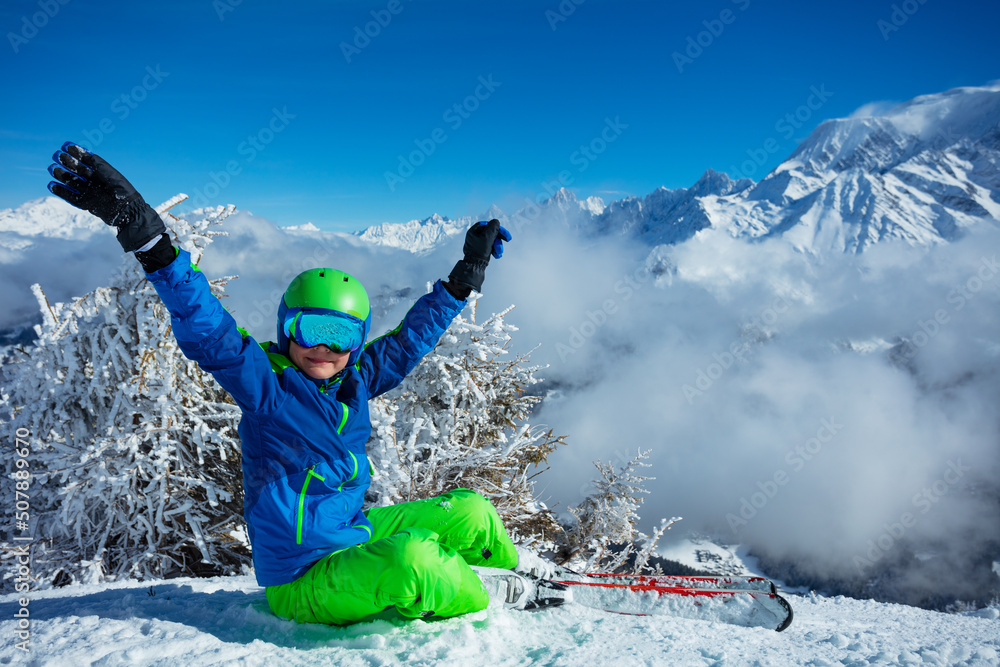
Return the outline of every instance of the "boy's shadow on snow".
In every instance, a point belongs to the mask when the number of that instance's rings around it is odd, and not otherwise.
[[[192,586],[166,582],[143,588],[114,589],[80,596],[53,598],[35,598],[30,602],[31,621],[42,623],[74,617],[93,616],[137,623],[139,632],[148,636],[154,629],[153,621],[166,621],[190,627],[215,636],[222,641],[247,645],[257,639],[277,646],[304,649],[323,647],[337,647],[357,649],[385,648],[385,636],[406,632],[408,627],[424,635],[429,629],[429,623],[407,619],[390,609],[370,621],[342,627],[317,624],[302,624],[277,617],[271,612],[263,591],[248,593],[243,591],[221,590],[210,592],[195,591]],[[0,604],[0,616],[9,619],[19,608],[16,603]],[[488,622],[477,619],[476,625]]]

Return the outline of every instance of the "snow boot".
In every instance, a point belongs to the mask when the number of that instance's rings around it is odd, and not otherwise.
[[[488,608],[503,608],[524,609],[534,592],[534,587],[531,582],[522,576],[510,570],[495,568],[472,566],[473,571],[478,575],[489,597]]]
[[[542,580],[534,582],[518,573],[504,569],[472,566],[473,571],[478,575],[489,597],[488,608],[506,608],[531,611],[559,605],[564,602],[564,597],[561,593],[566,587],[559,584]]]

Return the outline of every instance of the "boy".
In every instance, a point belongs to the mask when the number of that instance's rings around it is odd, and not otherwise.
[[[472,290],[480,291],[490,256],[499,258],[510,235],[496,220],[477,223],[467,233],[463,255],[445,282],[438,281],[431,292],[417,301],[397,329],[366,344],[371,324],[370,304],[363,286],[351,275],[324,267],[303,272],[290,283],[278,308],[277,343],[256,343],[211,294],[207,280],[190,262],[190,254],[172,245],[161,218],[118,171],[97,155],[67,141],[55,155],[49,191],[115,227],[124,252],[134,252],[171,315],[172,330],[183,353],[213,375],[243,410],[240,426],[244,487],[244,515],[248,526],[256,576],[275,614],[295,621],[346,624],[365,619],[391,606],[407,617],[449,617],[486,608],[488,603],[523,608],[531,594],[532,585],[514,572],[474,571],[469,565],[509,569],[518,565],[518,555],[494,507],[481,494],[458,488],[440,497],[362,511],[365,490],[371,482],[365,447],[371,431],[367,400],[394,388],[436,344]]]

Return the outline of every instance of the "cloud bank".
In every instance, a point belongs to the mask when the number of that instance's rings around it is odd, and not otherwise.
[[[1000,535],[998,417],[1000,398],[1000,231],[988,227],[959,241],[927,248],[882,242],[857,255],[806,255],[779,239],[751,243],[708,228],[681,245],[652,248],[622,237],[585,237],[569,225],[545,219],[514,227],[516,236],[502,259],[491,263],[478,309],[483,315],[516,305],[507,320],[520,329],[513,346],[543,366],[545,398],[533,420],[568,436],[569,445],[550,456],[551,469],[538,478],[542,496],[559,510],[576,504],[589,492],[595,458],[622,464],[641,450],[650,450],[649,493],[642,511],[647,532],[663,517],[684,516],[678,528],[706,532],[748,545],[771,562],[793,562],[801,575],[862,581],[892,564],[903,599],[921,601],[927,592],[974,598],[972,570],[987,572]],[[225,305],[258,340],[272,340],[278,299],[291,277],[311,266],[333,266],[361,278],[375,301],[374,334],[393,328],[430,281],[445,277],[461,254],[461,237],[421,255],[366,244],[349,234],[282,231],[266,220],[242,212],[230,218],[201,263],[208,277],[234,276]],[[78,282],[58,279],[75,271],[64,254],[39,245],[34,269],[43,287],[70,291]],[[120,261],[114,240],[97,238],[119,259],[94,251],[87,261]]]
[[[803,573],[848,579],[869,576],[904,553],[917,553],[922,562],[955,563],[996,548],[1000,522],[997,499],[1000,326],[1000,233],[991,228],[953,244],[919,249],[899,244],[878,245],[861,255],[806,256],[779,240],[751,244],[708,230],[682,245],[658,248],[649,256],[624,242],[586,241],[548,229],[512,252],[504,285],[490,275],[487,291],[519,305],[512,317],[526,340],[544,343],[534,358],[548,364],[549,393],[536,418],[569,436],[570,445],[549,458],[553,469],[540,478],[552,501],[566,508],[584,497],[595,457],[622,463],[640,450],[651,450],[650,491],[643,513],[647,530],[661,517],[684,516],[688,528],[729,537],[772,559],[797,561]],[[937,588],[962,588],[942,577]]]

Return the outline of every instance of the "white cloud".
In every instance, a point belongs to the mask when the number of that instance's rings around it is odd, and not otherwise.
[[[720,531],[774,556],[802,558],[805,570],[830,575],[856,573],[854,559],[907,511],[917,519],[905,537],[925,544],[953,544],[971,554],[979,547],[958,531],[972,520],[1000,520],[992,488],[998,471],[997,414],[1000,380],[996,341],[1000,333],[1000,275],[994,265],[1000,234],[987,232],[951,245],[919,250],[901,246],[880,246],[864,256],[828,256],[818,263],[778,241],[752,245],[720,238],[696,238],[669,251],[677,268],[671,284],[641,289],[620,317],[611,318],[577,353],[602,371],[593,378],[581,364],[559,364],[548,350],[549,378],[572,389],[541,408],[538,418],[569,436],[570,447],[552,456],[553,471],[542,478],[553,498],[565,506],[581,500],[580,474],[591,475],[590,459],[625,460],[638,448],[653,449],[651,494],[642,512],[648,529],[661,517],[682,515],[691,529]],[[944,477],[957,461],[970,469],[929,506],[915,498]],[[915,345],[891,363],[888,349],[901,335]],[[593,299],[560,316],[578,320],[598,302]],[[559,337],[561,331],[534,333],[547,342]],[[745,520],[732,533],[728,514]]]
[[[864,104],[846,117],[852,119],[867,118],[881,116],[901,103],[894,101],[875,101]]]

